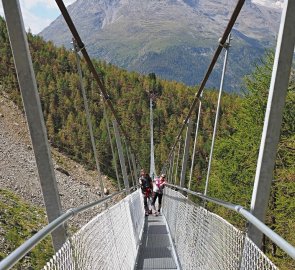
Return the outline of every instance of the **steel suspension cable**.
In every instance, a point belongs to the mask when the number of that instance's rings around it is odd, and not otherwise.
[[[186,176],[188,157],[189,159],[189,150],[191,138],[191,135],[193,124],[192,118],[190,118],[187,124],[186,134],[185,137],[183,153],[182,161],[182,165],[180,177],[180,186],[184,187],[185,185]],[[170,159],[171,161],[171,158]]]
[[[78,32],[62,0],[55,0],[61,12],[61,13],[65,20],[76,42],[78,47],[83,55],[89,69],[98,85],[103,96],[106,102],[117,122],[119,127],[121,130],[125,138],[129,141],[129,137],[127,133],[121,124],[120,119],[111,101],[104,85],[100,78],[98,73],[95,68],[90,58],[83,42],[82,41]]]
[[[169,166],[167,172],[166,171],[168,179],[171,179],[169,178],[171,171],[172,164],[172,160],[173,154],[169,162]]]
[[[154,151],[154,145],[153,128],[153,101],[151,97],[150,98],[150,144],[151,142],[150,149],[150,175],[152,178],[153,179],[156,174],[155,166]]]
[[[82,72],[80,62],[80,58],[78,52],[78,48],[76,43],[74,39],[73,40],[73,44],[77,63],[77,67],[79,76],[81,89],[83,98],[84,106],[86,114],[86,118],[90,135],[92,147],[94,155],[100,185],[101,193],[102,197],[104,197],[104,184],[102,178],[101,171],[98,159],[98,154],[97,149],[95,143],[93,131],[93,127],[91,122],[90,115],[87,98],[85,88],[84,88]]]
[[[201,93],[202,93],[212,71],[217,61],[226,41],[242,8],[244,4],[245,0],[239,0],[234,10],[226,28],[219,42],[219,44],[216,50],[210,64],[197,92],[187,115],[181,128],[176,138],[176,140],[172,147],[170,152],[166,161],[166,165],[169,160],[176,145],[178,140],[180,137],[193,111],[194,110],[198,100],[200,99]]]
[[[136,162],[134,156],[133,152],[132,154],[131,152],[131,160],[133,168],[134,177],[137,184],[137,177],[139,174],[139,170],[137,168]]]
[[[175,150],[173,153],[172,171],[171,172],[170,181],[172,184],[172,180],[174,176],[175,166],[176,152]]]
[[[134,169],[132,162],[132,153],[129,147],[126,144],[128,156],[131,176],[133,180],[133,185],[136,186],[137,180],[137,175],[135,170]]]
[[[116,176],[119,190],[121,191],[121,185],[118,171],[117,160],[115,155],[114,148],[112,140],[110,128],[109,121],[106,110],[104,103],[103,101],[104,112],[105,122],[106,120],[107,131],[110,143],[112,154],[114,160],[114,164]]]
[[[174,182],[172,183],[176,184],[177,175],[178,171],[179,163],[180,154],[181,144],[181,137],[179,140],[179,144],[177,158],[176,166],[175,175]]]
[[[133,187],[135,184],[134,176],[133,171],[131,165],[129,154],[129,149],[127,145],[126,140],[123,138],[126,150],[126,154],[129,168],[130,178],[132,182]]]
[[[175,151],[173,151],[171,162],[169,173],[168,178],[168,182],[169,180],[171,181],[173,176],[174,166],[175,161],[174,163],[175,159]]]
[[[212,160],[214,147],[216,134],[217,130],[217,126],[219,117],[219,113],[220,109],[221,98],[223,87],[224,78],[226,69],[227,60],[229,47],[230,47],[230,42],[231,38],[229,34],[228,41],[223,48],[225,48],[225,52],[224,61],[221,79],[219,92],[217,106],[215,118],[214,128],[212,138],[211,147],[210,151],[208,167],[205,186],[204,195],[207,195],[208,186]]]
[[[191,183],[193,171],[195,156],[196,150],[197,138],[199,127],[199,125],[201,112],[202,101],[201,103],[202,95],[204,93],[201,93],[199,104],[197,120],[195,132],[195,136],[194,143],[193,151],[191,163],[190,175],[189,180],[189,186],[188,184],[189,190],[191,187]]]
[[[122,144],[120,135],[117,122],[115,119],[112,119],[113,128],[115,136],[117,147],[119,157],[121,168],[123,179],[125,188],[129,193],[129,182],[127,172],[124,155],[123,152]]]

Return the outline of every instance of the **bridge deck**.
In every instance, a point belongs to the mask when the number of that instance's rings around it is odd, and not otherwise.
[[[165,219],[161,216],[156,217],[151,215],[145,218],[144,230],[143,234],[137,262],[136,269],[177,269],[177,265],[175,261],[175,257],[173,254],[173,246],[169,237],[166,225]]]

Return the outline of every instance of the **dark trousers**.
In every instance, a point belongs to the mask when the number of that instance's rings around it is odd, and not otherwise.
[[[158,198],[159,208],[160,210],[161,206],[161,205],[163,194],[157,193],[159,192],[154,192],[153,196],[152,205],[153,206],[154,206],[157,198]]]
[[[148,209],[148,205],[147,202],[148,198],[145,193],[144,195],[143,193],[144,203],[144,207],[145,211],[146,211],[150,210]]]

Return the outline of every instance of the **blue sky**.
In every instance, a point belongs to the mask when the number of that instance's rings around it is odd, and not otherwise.
[[[31,29],[32,33],[37,34],[50,24],[54,19],[58,17],[60,13],[58,8],[54,0],[19,0],[20,3],[23,17],[26,30]],[[2,1],[0,1],[0,16],[4,16],[3,8],[2,5]],[[64,0],[65,5],[69,5],[77,0]]]

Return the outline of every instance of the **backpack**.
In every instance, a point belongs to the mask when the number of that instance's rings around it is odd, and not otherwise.
[[[146,191],[146,189],[151,188],[152,184],[151,183],[151,179],[150,177],[142,176],[138,179],[141,181],[141,188],[143,193],[147,192]]]

